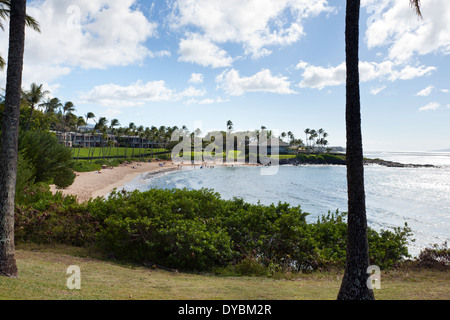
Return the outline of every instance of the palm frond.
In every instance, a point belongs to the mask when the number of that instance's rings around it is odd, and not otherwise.
[[[39,24],[36,19],[28,15],[26,15],[25,22],[27,27],[29,27],[36,31],[40,33],[41,32]]]
[[[10,14],[11,0],[0,0],[0,19],[1,20],[6,20],[9,18]],[[26,26],[29,27],[38,32],[40,32],[40,29],[39,24],[36,19],[31,16],[27,15],[26,16]],[[0,20],[0,25],[0,29],[4,30],[4,27]]]
[[[420,8],[420,0],[410,0],[410,4],[413,9],[417,15],[421,18],[422,18],[422,14]]]

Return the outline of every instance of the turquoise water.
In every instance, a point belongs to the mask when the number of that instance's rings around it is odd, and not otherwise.
[[[410,254],[417,255],[423,247],[436,243],[442,243],[450,240],[450,153],[433,154],[425,153],[367,153],[367,157],[377,157],[387,160],[409,163],[434,164],[442,167],[436,168],[391,168],[375,165],[365,166],[365,175],[366,201],[368,224],[377,230],[403,226],[406,221],[413,232],[416,241],[410,244]],[[320,216],[330,211],[346,211],[347,205],[346,182],[346,166],[308,166],[280,166],[277,173],[273,175],[261,175],[261,167],[220,167],[201,169],[188,168],[181,171],[172,172],[146,179],[139,177],[124,187],[128,190],[136,189],[145,190],[152,188],[188,188],[192,189],[209,188],[219,192],[224,199],[239,197],[248,202],[267,204],[283,202],[301,206],[303,211],[310,213],[308,217],[309,221],[314,221]]]

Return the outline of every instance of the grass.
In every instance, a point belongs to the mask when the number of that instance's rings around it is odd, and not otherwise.
[[[17,247],[16,256],[19,272],[19,279],[0,277],[0,299],[43,300],[64,300],[68,299],[85,300],[129,300],[133,299],[142,300],[302,300],[332,300],[336,299],[342,277],[342,271],[324,272],[315,272],[310,274],[288,275],[279,278],[253,277],[231,277],[201,274],[178,273],[126,264],[122,264],[100,259],[86,249],[59,246],[55,247],[31,245]],[[450,278],[447,272],[426,270],[419,271],[410,269],[386,272],[382,272],[381,281],[381,289],[374,292],[377,300],[427,300],[450,299]],[[67,276],[66,271],[70,265],[78,265],[81,271],[81,290],[69,290],[66,286]]]
[[[289,159],[294,158],[297,156],[294,154],[281,154],[279,155],[272,155],[268,157],[271,157],[281,159]]]
[[[140,148],[110,147],[112,148],[106,147],[101,148],[96,146],[95,151],[93,147],[92,149],[86,148],[72,148],[73,156],[76,160],[77,157],[81,158],[94,157],[103,157],[104,155],[108,156],[108,153],[112,157],[116,157],[117,155],[122,156],[126,156],[131,158],[132,153],[134,158],[139,156],[139,148],[141,151],[141,155],[148,153],[154,153],[167,151],[167,149],[159,148]],[[91,152],[90,156],[88,152]]]

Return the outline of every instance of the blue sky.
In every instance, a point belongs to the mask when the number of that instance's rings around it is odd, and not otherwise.
[[[344,34],[345,0],[174,0],[158,1],[108,0],[36,0],[28,2],[28,13],[40,21],[42,32],[27,31],[23,84],[25,89],[33,82],[44,84],[52,95],[75,104],[79,116],[91,111],[98,117],[117,118],[124,127],[131,122],[145,126],[187,126],[190,131],[201,125],[202,132],[224,128],[227,120],[232,120],[236,130],[260,129],[261,124],[277,132],[292,131],[297,138],[304,138],[304,128],[323,129],[328,132],[330,145],[345,145],[345,73]],[[407,0],[362,0],[360,27],[360,70],[363,137],[365,151],[418,151],[450,148],[450,26],[447,22],[450,12],[450,0],[422,0],[423,19],[417,19]],[[7,36],[0,39],[0,51],[4,57],[7,50]],[[4,88],[5,76],[3,71],[0,85]]]

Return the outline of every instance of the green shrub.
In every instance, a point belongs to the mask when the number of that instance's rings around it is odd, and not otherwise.
[[[382,230],[379,233],[372,229],[368,228],[368,235],[369,247],[370,263],[378,266],[382,269],[388,269],[394,266],[406,258],[410,257],[407,248],[407,244],[408,238],[412,235],[411,230],[405,222],[404,228],[396,227],[394,231]]]
[[[70,179],[74,176],[72,170],[70,169],[72,160],[71,150],[59,143],[58,138],[49,132],[41,131],[28,131],[20,134],[19,139],[19,148],[35,169],[35,182],[51,182],[55,180],[56,185],[61,187],[69,185],[74,181]],[[63,185],[58,185],[59,182]]]
[[[92,245],[95,240],[95,236],[98,231],[99,224],[85,208],[76,202],[76,198],[71,196],[65,197],[59,194],[49,202],[42,199],[36,203],[36,206],[24,206],[20,205],[16,206],[15,215],[15,240],[19,242],[29,242],[45,244],[65,244],[75,246],[85,246]]]
[[[25,156],[23,151],[20,151],[18,155],[17,170],[16,190],[15,203],[21,203],[25,201],[26,195],[28,190],[34,186],[35,169],[28,159]]]
[[[417,263],[418,267],[423,268],[429,268],[448,271],[450,268],[450,250],[447,245],[447,242],[445,242],[441,245],[435,244],[428,248],[422,250],[417,258]]]
[[[210,205],[217,200],[212,193],[188,192],[184,190],[163,190],[153,189],[145,192],[112,193],[106,202],[99,199],[90,202],[88,206],[98,219],[103,221],[101,230],[98,235],[98,243],[102,248],[111,252],[118,258],[142,262],[152,262],[172,268],[201,271],[208,270],[215,266],[225,265],[231,259],[232,253],[230,239],[226,232],[219,227],[213,219],[208,219],[209,215],[214,214]],[[205,201],[198,201],[201,197]]]
[[[140,263],[153,263],[176,269],[191,271],[209,271],[222,269],[226,272],[251,275],[272,275],[281,271],[308,271],[332,267],[343,267],[345,263],[347,226],[345,213],[328,213],[313,223],[306,223],[307,214],[299,206],[293,207],[286,203],[267,205],[245,203],[242,199],[223,200],[217,193],[207,189],[197,190],[177,189],[169,190],[153,189],[143,192],[114,191],[107,199],[100,198],[92,199],[87,203],[78,204],[75,197],[66,197],[59,193],[53,195],[47,190],[29,195],[30,204],[16,207],[16,235],[18,240],[48,243],[63,243],[73,245],[88,245],[93,243],[105,253],[114,255],[117,259],[130,260]],[[408,256],[407,241],[411,231],[406,227],[393,230],[377,232],[368,228],[370,261],[383,269],[390,268]]]

